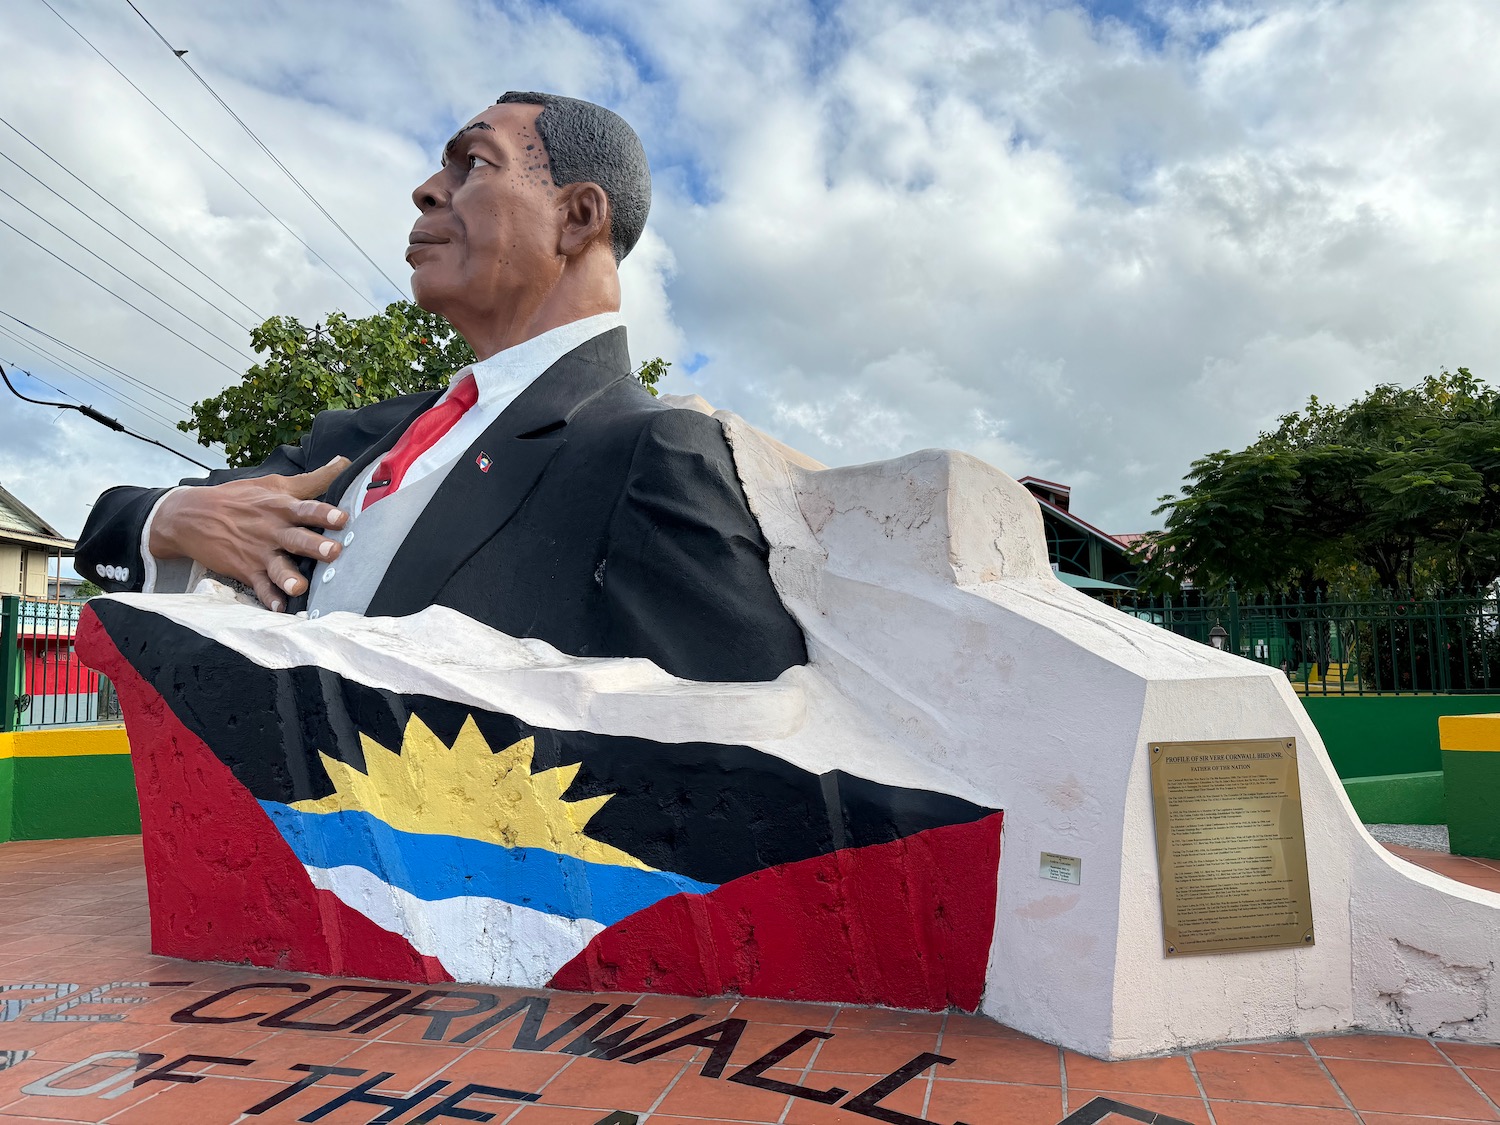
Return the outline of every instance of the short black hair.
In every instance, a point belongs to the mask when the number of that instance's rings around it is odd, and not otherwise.
[[[637,134],[619,115],[594,103],[547,93],[511,91],[499,98],[496,104],[516,103],[543,106],[535,125],[550,160],[552,179],[557,187],[580,182],[596,183],[604,190],[610,206],[612,251],[618,264],[636,244],[644,228],[651,202],[651,178],[645,151]]]

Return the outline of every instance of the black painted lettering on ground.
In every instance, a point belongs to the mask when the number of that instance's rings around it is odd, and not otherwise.
[[[1058,1125],[1094,1125],[1112,1114],[1149,1125],[1194,1125],[1189,1122],[1163,1114],[1118,1102],[1108,1098],[1098,1097],[1063,1119]]]
[[[827,1105],[835,1103],[849,1092],[839,1087],[818,1090],[765,1077],[764,1072],[776,1066],[812,1041],[833,1038],[833,1033],[805,1028],[777,1047],[729,1076],[727,1080]]]
[[[288,1069],[306,1072],[306,1076],[244,1111],[248,1115],[259,1115],[279,1105],[314,1085],[323,1078],[334,1075],[357,1077],[366,1073],[363,1069],[309,1064],[294,1064]]]
[[[926,1119],[902,1113],[878,1104],[933,1065],[949,1065],[957,1060],[934,1053],[923,1052],[895,1071],[882,1078],[843,1104],[840,1108],[884,1122],[888,1125],[936,1125]]]

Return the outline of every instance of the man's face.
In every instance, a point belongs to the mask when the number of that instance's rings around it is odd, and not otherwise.
[[[476,116],[446,144],[442,168],[414,191],[413,199],[422,214],[413,226],[407,260],[413,269],[412,288],[417,305],[445,316],[458,327],[521,315],[553,286],[562,267],[557,243],[562,215],[545,148],[534,127],[541,106],[508,104],[492,106]]]

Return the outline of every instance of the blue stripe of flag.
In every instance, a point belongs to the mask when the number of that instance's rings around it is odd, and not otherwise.
[[[426,901],[468,896],[491,898],[569,919],[590,919],[607,926],[678,892],[703,895],[716,887],[671,873],[591,862],[537,848],[510,848],[469,838],[398,831],[367,812],[305,813],[281,803],[262,801],[261,805],[302,864],[321,869],[353,865],[367,870],[388,884]]]

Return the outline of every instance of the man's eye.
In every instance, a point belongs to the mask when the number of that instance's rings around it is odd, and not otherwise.
[[[471,171],[480,167],[491,167],[495,166],[488,161],[476,155],[471,154],[466,159],[467,168]]]

